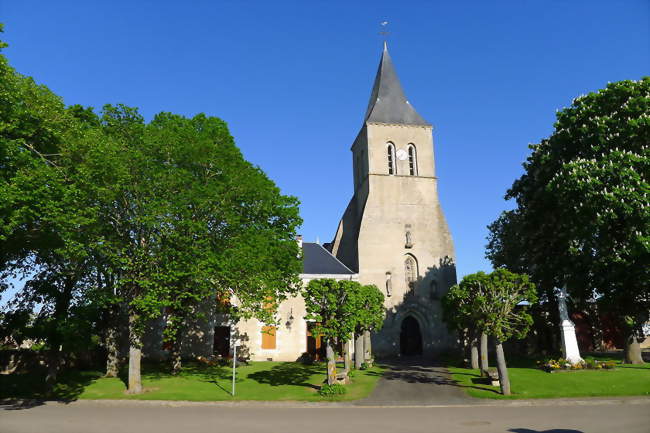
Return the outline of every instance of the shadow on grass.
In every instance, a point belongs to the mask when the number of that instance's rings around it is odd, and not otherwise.
[[[29,373],[19,374],[0,375],[0,399],[4,401],[0,406],[5,410],[13,410],[28,409],[42,404],[47,400],[53,400],[61,402],[71,402],[77,400],[84,390],[92,381],[101,377],[101,373],[96,371],[65,371],[60,373],[57,383],[51,387],[45,383],[46,369],[42,368]]]
[[[314,389],[320,389],[320,387],[308,382],[313,375],[324,373],[322,367],[317,364],[311,365],[305,365],[297,363],[285,363],[273,367],[269,370],[255,372],[248,375],[249,378],[263,384],[267,384],[271,386],[280,386],[289,385],[302,387],[306,387]]]

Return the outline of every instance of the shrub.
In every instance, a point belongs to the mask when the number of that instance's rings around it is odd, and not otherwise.
[[[595,370],[604,369],[614,369],[616,364],[615,361],[598,361],[591,358],[586,359],[583,361],[573,364],[562,358],[556,360],[550,359],[537,363],[540,368],[545,371],[550,372],[561,369],[568,370],[597,369]]]
[[[331,384],[333,385],[323,384],[318,392],[320,396],[327,397],[333,397],[337,395],[341,395],[346,394],[347,390],[344,385],[338,384]]]

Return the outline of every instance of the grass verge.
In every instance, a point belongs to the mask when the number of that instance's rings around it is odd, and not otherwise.
[[[513,362],[514,367],[509,367],[508,371],[511,384],[512,396],[502,396],[498,388],[483,383],[479,371],[450,365],[449,369],[453,378],[470,396],[480,398],[504,399],[555,398],[578,397],[641,396],[650,396],[650,363],[639,365],[624,365],[621,361],[610,356],[594,356],[593,358],[602,361],[612,360],[616,361],[616,368],[612,370],[580,370],[549,373],[535,367],[534,361],[521,361]]]
[[[232,384],[232,369],[224,366],[206,366],[194,363],[187,363],[180,375],[174,376],[158,365],[143,365],[142,379],[145,392],[137,395],[126,395],[126,377],[123,373],[119,378],[103,378],[99,371],[71,371],[64,373],[51,392],[44,385],[40,372],[22,375],[8,375],[0,376],[0,398],[27,398],[60,400],[93,399],[172,400],[205,401],[261,400],[288,401],[346,401],[364,398],[370,394],[383,373],[383,368],[378,366],[368,370],[354,371],[351,384],[346,386],[347,394],[324,398],[316,393],[326,377],[326,366],[322,363],[311,365],[289,362],[254,362],[249,365],[237,367],[235,396],[231,396]]]

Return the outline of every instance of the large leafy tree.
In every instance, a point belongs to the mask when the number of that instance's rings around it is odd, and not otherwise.
[[[155,272],[157,290],[150,292],[154,297],[163,300],[167,315],[166,339],[173,345],[174,371],[180,369],[181,337],[192,323],[200,304],[216,299],[237,298],[237,308],[230,311],[232,315],[247,316],[254,315],[268,322],[271,311],[262,304],[269,299],[276,303],[295,291],[300,264],[294,230],[300,222],[295,198],[282,196],[279,190],[261,171],[244,160],[229,134],[224,121],[199,114],[191,119],[162,112],[145,128],[145,142],[156,151],[155,157],[165,169],[156,182],[166,190],[156,193],[167,197],[166,212],[157,219],[166,221],[160,228],[160,261]]]
[[[492,226],[488,255],[495,263],[516,270],[526,269],[552,300],[552,287],[566,286],[574,297],[598,302],[602,309],[615,315],[626,332],[626,361],[637,363],[642,362],[638,341],[642,325],[648,320],[650,309],[650,204],[650,78],[646,77],[638,81],[623,81],[609,84],[605,89],[575,99],[571,106],[558,113],[554,134],[532,147],[533,152],[524,165],[525,174],[512,185],[505,198],[516,200],[517,208],[502,215]]]
[[[91,245],[96,242],[97,228],[96,208],[86,200],[80,186],[75,180],[78,151],[89,127],[87,123],[79,119],[74,109],[66,109],[62,101],[45,87],[36,84],[31,78],[20,75],[10,66],[4,56],[0,56],[0,269],[4,281],[10,277],[26,280],[23,289],[9,306],[11,310],[6,317],[30,315],[34,318],[28,322],[36,332],[32,337],[45,339],[49,350],[48,381],[53,383],[60,365],[61,349],[69,350],[84,330],[70,331],[85,323],[71,320],[72,315],[89,305],[86,295],[92,285],[91,273],[92,267]]]
[[[55,94],[14,71],[0,55],[0,269],[3,289],[9,276],[27,280],[14,303],[14,312],[3,317],[47,332],[46,341],[55,357],[66,347],[64,337],[84,335],[81,328],[76,333],[70,324],[88,329],[102,324],[115,331],[119,304],[127,307],[130,327],[129,392],[140,392],[141,341],[144,323],[167,311],[170,327],[165,336],[177,346],[189,316],[196,316],[197,304],[216,299],[237,299],[237,307],[230,310],[235,318],[256,316],[262,320],[272,320],[272,313],[263,306],[270,297],[279,301],[297,289],[300,264],[294,231],[300,223],[296,198],[284,196],[260,169],[245,161],[223,121],[200,114],[191,119],[162,112],[148,125],[133,107],[107,105],[99,117],[90,109],[77,106],[66,108]],[[109,372],[116,374],[117,333],[110,332]],[[105,307],[107,320],[93,319],[92,308]]]
[[[230,310],[233,318],[254,316],[268,322],[273,315],[265,305],[269,299],[280,300],[296,288],[300,263],[297,245],[294,239],[296,226],[300,224],[296,199],[282,195],[277,187],[257,168],[245,161],[230,135],[224,122],[216,118],[198,115],[190,119],[168,113],[159,113],[149,125],[132,108],[106,106],[102,118],[105,132],[123,147],[122,176],[102,211],[105,223],[110,230],[104,250],[118,277],[118,292],[129,306],[130,325],[129,388],[133,393],[141,390],[139,370],[144,323],[166,313],[165,339],[173,346],[174,371],[180,370],[181,338],[188,326],[195,325],[201,310],[200,304],[213,302],[215,298],[236,300],[237,307]]]

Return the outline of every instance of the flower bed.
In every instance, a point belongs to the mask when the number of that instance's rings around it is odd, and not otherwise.
[[[550,359],[543,361],[539,361],[538,364],[539,368],[550,373],[558,371],[592,370],[614,370],[616,365],[615,361],[600,361],[592,359],[587,359],[574,364],[563,358],[557,359]]]

